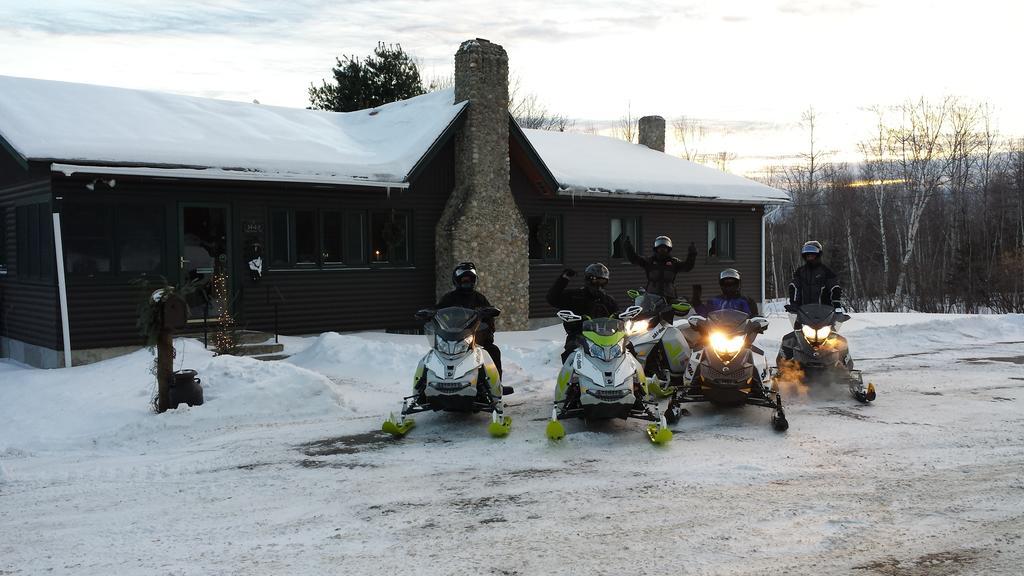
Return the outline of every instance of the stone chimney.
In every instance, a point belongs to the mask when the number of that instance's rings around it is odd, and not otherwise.
[[[463,42],[455,56],[455,102],[469,100],[464,123],[455,137],[455,184],[436,228],[436,289],[438,296],[452,289],[451,274],[457,262],[474,261],[479,274],[477,289],[502,311],[497,323],[501,329],[525,329],[528,325],[529,287],[528,227],[513,198],[510,186],[508,91],[508,56],[501,46],[482,39]]]
[[[665,152],[665,135],[666,123],[664,118],[660,116],[645,116],[639,119],[639,134],[638,139],[639,143],[657,151]]]

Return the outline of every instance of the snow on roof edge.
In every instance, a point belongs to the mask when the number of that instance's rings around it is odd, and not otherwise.
[[[50,171],[69,177],[77,173],[96,174],[194,179],[271,182],[285,182],[307,184],[329,184],[384,188],[407,189],[411,185],[407,182],[374,181],[342,176],[324,175],[322,176],[298,173],[266,172],[255,170],[232,170],[208,168],[133,166],[113,166],[68,164],[55,162],[50,165]]]

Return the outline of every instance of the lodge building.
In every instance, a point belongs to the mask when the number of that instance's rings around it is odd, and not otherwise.
[[[683,296],[693,283],[714,291],[721,268],[736,267],[743,275],[745,293],[763,300],[764,206],[787,201],[785,192],[664,154],[664,119],[649,116],[641,121],[641,145],[595,135],[521,130],[508,114],[507,56],[501,46],[479,39],[465,42],[456,53],[455,87],[373,109],[346,113],[283,108],[106,87],[0,76],[0,355],[45,368],[82,363],[142,345],[135,318],[142,293],[132,279],[165,277],[172,283],[209,276],[220,266],[228,273],[232,313],[241,328],[268,331],[276,327],[284,334],[414,328],[413,312],[450,287],[450,271],[457,261],[474,261],[481,273],[479,288],[503,311],[500,329],[521,329],[554,315],[544,295],[565,266],[578,269],[598,260],[611,267],[610,293],[625,302],[625,289],[644,286],[643,270],[629,264],[617,238],[627,234],[646,255],[655,236],[670,235],[681,258],[692,242],[699,250],[695,268],[676,282]],[[209,315],[209,302],[192,299],[192,322]]]

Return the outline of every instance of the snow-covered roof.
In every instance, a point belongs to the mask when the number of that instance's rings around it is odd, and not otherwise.
[[[531,144],[557,181],[563,193],[578,195],[623,195],[635,197],[760,204],[788,202],[788,196],[785,192],[751,180],[698,164],[636,144],[605,136],[529,129],[524,131]]]
[[[159,174],[183,177],[250,179],[328,183],[404,185],[415,165],[456,119],[466,103],[454,104],[454,91],[449,89],[363,111],[341,113],[307,110],[83,84],[0,76],[0,134],[24,159],[59,163],[61,172],[87,171],[90,166],[115,165],[168,170]]]

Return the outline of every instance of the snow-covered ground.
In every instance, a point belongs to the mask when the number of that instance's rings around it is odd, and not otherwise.
[[[791,429],[783,435],[770,430],[768,410],[753,407],[722,411],[698,406],[675,427],[676,438],[664,448],[648,444],[640,422],[613,422],[588,430],[578,422],[567,423],[568,437],[554,445],[543,436],[562,334],[560,326],[498,336],[504,352],[513,433],[504,440],[487,437],[485,416],[424,414],[407,439],[393,440],[377,432],[383,416],[400,405],[425,344],[423,337],[365,334],[287,340],[289,360],[267,363],[245,358],[213,357],[194,341],[178,341],[180,364],[199,370],[208,402],[157,416],[148,412],[150,355],[144,351],[84,367],[46,371],[0,362],[0,574],[867,574],[1021,574],[1024,550],[1024,316],[941,316],[917,314],[862,314],[843,327],[861,367],[878,388],[879,400],[864,407],[842,393],[786,398]],[[758,342],[773,359],[785,326],[783,317],[772,317],[772,327]]]

